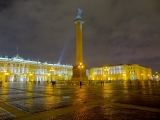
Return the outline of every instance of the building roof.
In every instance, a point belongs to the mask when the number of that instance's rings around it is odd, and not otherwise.
[[[11,58],[12,60],[19,61],[24,61],[24,59],[17,54],[17,55]]]
[[[39,64],[51,66],[56,66],[61,67],[59,66],[63,67],[61,66],[68,67],[74,67],[70,65],[65,64],[67,65],[58,64],[60,63],[55,64],[54,62],[54,64],[45,62],[39,62],[39,59],[38,61],[27,59],[27,60],[21,57],[17,54],[18,55],[16,55],[12,57],[4,56],[0,56],[0,61],[8,61],[12,62],[10,61],[15,62],[20,62],[34,64]]]
[[[143,67],[148,68],[150,67],[143,66],[135,63],[131,64],[123,64],[119,63],[121,64],[108,65],[100,66],[96,67],[92,67],[95,68],[106,67],[110,67],[121,66],[125,65],[128,66],[137,65]]]

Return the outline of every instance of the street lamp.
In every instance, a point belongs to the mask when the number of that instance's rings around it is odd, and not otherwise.
[[[6,78],[5,77],[5,82],[8,82],[8,77],[9,73],[5,72]]]
[[[108,75],[108,67],[105,67],[103,70],[103,80],[107,79],[106,78],[107,73]]]
[[[106,76],[105,74],[103,75],[104,79],[102,80],[105,80]]]
[[[52,72],[55,70],[52,68],[50,69],[51,75],[51,82],[52,80]]]
[[[127,74],[123,73],[123,80],[126,80],[126,76],[125,75]]]
[[[81,62],[80,65],[78,67],[80,70],[80,81],[82,81],[81,73],[82,75],[81,70],[81,68],[82,70],[84,66],[83,66]]]
[[[141,78],[143,81],[143,74],[141,74]]]
[[[30,73],[29,75],[30,75],[29,81],[33,82],[32,81],[32,75],[34,74]]]

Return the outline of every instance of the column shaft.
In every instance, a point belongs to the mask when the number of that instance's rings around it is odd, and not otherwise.
[[[83,65],[83,50],[82,35],[82,25],[84,22],[80,20],[78,20],[74,22],[76,25],[76,65],[80,64],[81,62]]]

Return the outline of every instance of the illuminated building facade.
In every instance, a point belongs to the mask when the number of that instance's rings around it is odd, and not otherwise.
[[[72,69],[73,67],[69,65],[54,64],[50,64],[46,62],[43,63],[38,61],[26,60],[17,55],[16,56],[12,58],[4,57],[0,57],[0,81],[6,81],[17,82],[24,81],[22,82],[33,81],[39,81],[64,80],[70,80],[72,76]]]
[[[155,73],[152,78],[152,80],[156,80],[159,81],[160,79],[160,72],[155,72]]]
[[[141,66],[137,64],[118,64],[120,65],[107,66],[101,67],[91,68],[89,74],[89,79],[92,80],[150,80],[152,76],[152,73],[151,68],[146,68],[148,67]]]

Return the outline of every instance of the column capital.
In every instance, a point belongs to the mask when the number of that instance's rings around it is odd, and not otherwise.
[[[74,22],[75,24],[79,23],[82,24],[86,22],[81,19],[76,19]]]

